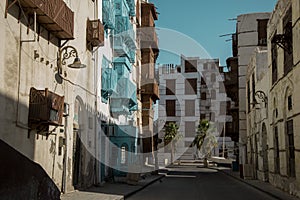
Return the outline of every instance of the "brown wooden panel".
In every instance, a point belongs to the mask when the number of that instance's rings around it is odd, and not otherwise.
[[[32,14],[35,11],[37,14],[37,21],[42,24],[49,31],[58,38],[63,39],[74,39],[74,14],[72,11],[63,0],[50,0],[52,1],[44,0],[20,0],[21,6],[25,9],[28,14]]]
[[[167,116],[176,116],[176,100],[166,100],[166,110]]]

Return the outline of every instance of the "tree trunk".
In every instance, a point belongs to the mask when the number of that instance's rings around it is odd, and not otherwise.
[[[205,156],[203,163],[205,168],[209,167],[208,166],[208,161],[206,157]]]

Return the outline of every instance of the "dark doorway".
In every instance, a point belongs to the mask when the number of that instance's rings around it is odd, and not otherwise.
[[[79,132],[78,130],[74,130],[73,133],[73,185],[76,189],[77,188],[81,185],[79,185],[80,181],[81,161],[81,141],[80,137]]]

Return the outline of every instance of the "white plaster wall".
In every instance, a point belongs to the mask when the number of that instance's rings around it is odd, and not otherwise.
[[[80,96],[84,102],[87,110],[85,115],[94,118],[94,109],[95,98],[94,75],[95,69],[91,54],[86,48],[86,24],[87,18],[95,18],[94,5],[92,1],[77,1],[67,2],[74,14],[75,18],[74,35],[75,39],[68,42],[65,44],[74,46],[77,50],[82,62],[87,65],[87,68],[78,70],[68,68],[63,65],[63,77],[69,81],[63,81],[63,84],[58,84],[55,79],[55,74],[57,71],[57,65],[56,63],[58,48],[56,39],[52,37],[53,42],[48,43],[47,38],[40,36],[39,41],[22,43],[21,52],[19,52],[20,46],[20,39],[24,40],[33,39],[33,33],[32,29],[27,36],[26,25],[17,22],[17,19],[8,14],[8,18],[1,17],[0,22],[1,28],[0,33],[4,41],[0,48],[1,55],[0,59],[1,83],[0,92],[5,98],[0,98],[6,110],[0,116],[3,129],[0,134],[0,138],[9,144],[30,159],[40,164],[54,181],[60,190],[61,185],[63,165],[62,160],[63,156],[58,156],[58,137],[64,137],[64,132],[67,132],[67,171],[66,175],[67,181],[67,190],[72,190],[72,168],[73,146],[73,126],[74,104],[76,96]],[[28,130],[24,128],[28,123],[29,90],[32,86],[38,89],[43,89],[47,88],[51,91],[65,97],[65,102],[70,105],[70,116],[67,117],[68,125],[61,133],[60,128],[47,138],[32,131],[29,138],[27,136]],[[90,127],[84,127],[82,131],[85,133],[83,139],[90,142],[91,145],[86,147],[91,153],[95,153],[95,125],[93,119]],[[4,16],[5,1],[1,1],[1,15]],[[39,59],[34,59],[34,49],[39,55]],[[86,166],[84,167],[84,174],[88,174]],[[16,121],[24,127],[16,126]],[[44,29],[42,35],[47,34]],[[18,93],[18,83],[20,86],[20,90]],[[19,68],[21,74],[18,78]],[[20,66],[18,59],[20,54]],[[17,102],[19,92],[19,104]],[[19,106],[19,112],[15,109]],[[71,59],[67,62],[74,62]],[[88,123],[88,117],[85,119]],[[49,60],[49,64],[45,63]]]

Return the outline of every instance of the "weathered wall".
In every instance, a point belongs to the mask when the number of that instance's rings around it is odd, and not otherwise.
[[[82,157],[84,157],[82,164],[82,173],[85,178],[82,185],[83,186],[93,185],[95,178],[95,172],[89,167],[94,165],[95,143],[95,95],[95,81],[94,77],[96,64],[92,59],[92,53],[86,49],[86,24],[87,18],[95,19],[94,5],[94,1],[77,1],[67,4],[75,14],[74,25],[74,34],[75,40],[68,41],[66,45],[73,45],[77,50],[82,63],[86,64],[87,68],[78,70],[68,68],[64,65],[62,75],[64,79],[61,83],[57,74],[57,53],[59,49],[59,40],[51,35],[50,41],[48,41],[48,31],[41,27],[41,34],[36,42],[19,42],[22,40],[32,40],[34,36],[32,25],[27,34],[26,18],[22,15],[20,24],[17,19],[18,11],[16,6],[9,10],[8,18],[4,18],[5,1],[1,1],[0,33],[2,44],[0,47],[0,61],[1,65],[0,70],[0,94],[1,96],[0,101],[4,109],[0,114],[0,124],[2,128],[0,134],[0,139],[4,141],[13,148],[32,161],[39,164],[49,177],[56,185],[57,189],[62,190],[63,179],[66,179],[66,191],[73,190],[72,182],[73,160],[73,128],[74,104],[76,97],[80,97],[83,102],[84,118],[81,125],[82,138],[86,145],[82,152]],[[65,97],[65,102],[70,105],[70,115],[63,118],[63,127],[49,127],[53,132],[47,137],[43,134],[33,130],[29,131],[28,125],[29,93],[31,86],[39,89],[43,89],[47,88],[51,91]],[[62,153],[59,153],[59,137],[66,138],[66,145],[62,149]],[[67,60],[67,64],[72,63],[74,58]],[[39,57],[34,58],[37,53]],[[21,170],[22,165],[18,165]],[[92,179],[90,173],[93,173]]]
[[[300,80],[299,79],[300,68],[299,61],[299,50],[300,34],[299,29],[300,25],[299,21],[300,5],[298,0],[288,0],[290,1],[279,0],[269,22],[268,33],[268,37],[269,41],[268,45],[269,49],[268,58],[270,79],[269,81],[271,88],[269,98],[270,100],[269,115],[271,126],[268,136],[268,141],[270,141],[269,150],[270,183],[290,193],[299,197],[300,195],[300,173],[299,164],[300,159],[299,148],[300,138],[298,130],[300,117],[299,118],[300,108],[298,99],[300,98],[299,89]],[[283,34],[283,28],[282,21],[287,11],[290,6],[292,6],[293,18],[292,16],[293,32],[293,48],[294,68],[286,75],[284,75],[284,49],[277,47],[278,54],[277,59],[278,79],[272,86],[272,81],[271,77],[272,73],[272,68],[271,40],[276,32],[279,34]],[[296,175],[295,177],[291,177],[289,173],[290,164],[288,154],[289,151],[286,130],[286,124],[287,120],[293,120],[294,140],[295,153]],[[274,151],[274,129],[276,125],[278,129],[280,156],[280,168],[279,172],[275,172]],[[287,110],[287,97],[291,95],[292,97],[292,110]],[[277,108],[278,115],[275,114]]]
[[[246,159],[246,154],[247,134],[246,111],[246,89],[245,91],[246,85],[246,79],[247,67],[250,61],[250,57],[251,57],[254,50],[258,45],[257,19],[268,19],[271,13],[251,13],[249,14],[245,14],[237,16],[237,26],[238,48],[238,52],[239,86],[239,143],[240,141],[239,155],[240,163],[245,165]]]
[[[267,100],[260,99],[259,96],[261,94],[255,95],[255,99],[253,99],[252,93],[257,91],[261,91],[267,96],[260,96],[268,98],[269,85],[267,84],[269,80],[268,72],[267,59],[267,47],[257,47],[254,51],[250,60],[250,62],[247,68],[247,72],[246,81],[250,83],[250,104],[250,110],[248,110],[248,101],[247,105],[247,162],[252,165],[255,178],[258,178],[259,180],[268,181],[268,170],[267,147],[268,143],[267,138],[267,134],[269,130],[268,109],[268,105]],[[255,91],[252,87],[252,77],[254,74],[255,87]],[[258,104],[254,105],[254,107],[251,103],[255,102],[256,100]],[[245,98],[248,99],[248,93]]]

